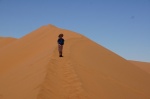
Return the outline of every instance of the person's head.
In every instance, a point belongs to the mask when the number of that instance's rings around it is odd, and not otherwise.
[[[57,37],[62,38],[63,36],[63,34],[59,34],[59,36]]]

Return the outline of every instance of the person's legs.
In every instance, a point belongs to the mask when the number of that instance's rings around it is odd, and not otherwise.
[[[62,56],[62,51],[59,51],[59,56]]]
[[[62,55],[63,45],[61,45],[60,48],[60,57],[64,57]]]
[[[64,57],[62,55],[63,45],[58,45],[59,57]]]

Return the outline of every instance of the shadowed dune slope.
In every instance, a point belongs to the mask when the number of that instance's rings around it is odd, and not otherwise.
[[[150,73],[150,63],[149,62],[145,62],[133,61],[129,61],[132,63],[145,71],[149,73]]]
[[[130,62],[121,57],[105,48],[99,45],[87,38],[79,34],[70,31],[57,28],[51,25],[47,25],[49,26],[44,26],[30,33],[9,46],[9,47],[0,50],[0,61],[1,59],[0,66],[1,69],[0,74],[0,99],[150,99],[150,94],[149,96],[150,88],[150,74],[144,71]],[[57,43],[57,37],[59,33],[63,33],[65,38],[64,53],[64,58],[58,58]]]

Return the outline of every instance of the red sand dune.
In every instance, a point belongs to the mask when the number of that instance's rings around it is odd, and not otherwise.
[[[18,39],[13,38],[9,38],[11,37],[7,38],[6,37],[4,38],[5,37],[0,37],[0,48],[4,47],[4,46],[8,45],[13,42],[17,40]]]
[[[107,49],[85,37],[81,35],[74,32],[58,28],[52,25],[48,25],[40,28],[17,40],[10,45],[1,49],[0,50],[0,99],[150,99],[150,74],[135,65],[129,61],[121,57]],[[65,41],[64,50],[64,57],[62,58],[58,57],[57,46],[57,38],[60,33],[64,34]]]
[[[150,63],[146,62],[133,61],[129,61],[132,63],[145,71],[149,73],[150,73]]]

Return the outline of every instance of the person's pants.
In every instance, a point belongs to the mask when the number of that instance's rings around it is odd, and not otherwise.
[[[62,55],[63,45],[58,45],[59,56],[60,55]]]

